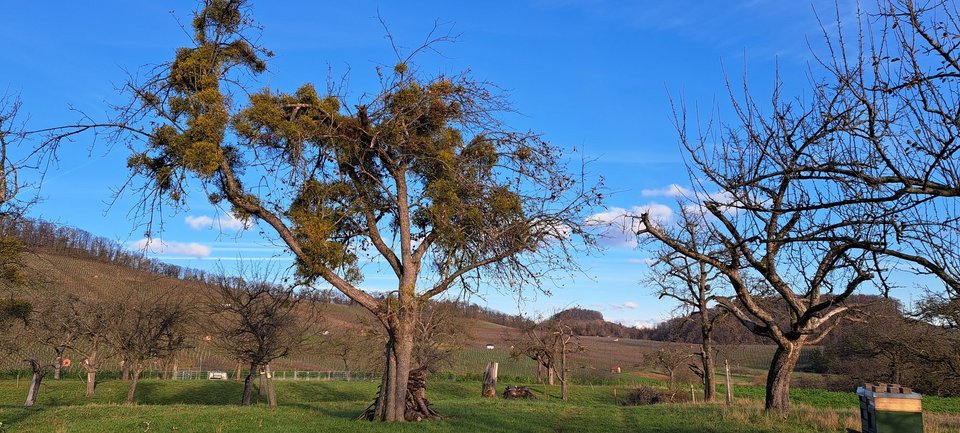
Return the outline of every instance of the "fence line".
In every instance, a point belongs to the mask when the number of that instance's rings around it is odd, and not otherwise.
[[[374,372],[363,372],[328,370],[281,370],[272,372],[274,380],[307,381],[369,381],[380,380],[382,374]],[[222,374],[228,380],[234,380],[235,376],[233,372],[222,370],[179,370],[173,377],[174,380],[217,380],[218,378],[213,376]],[[241,373],[241,381],[246,373]]]

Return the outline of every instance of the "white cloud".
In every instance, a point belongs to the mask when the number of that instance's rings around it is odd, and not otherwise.
[[[198,258],[204,258],[210,256],[212,249],[208,246],[193,242],[185,243],[186,242],[166,241],[159,239],[144,238],[131,244],[131,248],[158,255],[177,255],[188,256]]]
[[[667,222],[673,218],[674,212],[670,207],[656,202],[652,202],[641,206],[635,206],[628,210],[620,207],[609,208],[607,211],[595,214],[587,218],[587,224],[601,228],[601,243],[608,246],[617,247],[627,247],[632,248],[637,246],[636,233],[643,227],[639,218],[641,214],[648,213],[653,220]]]
[[[656,259],[650,258],[631,258],[626,260],[628,263],[635,264],[640,264],[649,266],[655,263],[656,263]]]
[[[189,215],[185,219],[185,223],[194,230],[197,230],[213,228],[221,230],[227,229],[237,231],[251,228],[253,224],[250,220],[243,220],[236,218],[233,214],[218,215],[214,218],[206,215],[196,216]]]
[[[640,194],[645,197],[668,197],[691,196],[692,191],[684,187],[677,184],[671,184],[665,187],[657,189],[643,189]]]
[[[630,309],[634,309],[638,307],[637,303],[630,301],[628,301],[623,304],[624,309],[625,308]]]

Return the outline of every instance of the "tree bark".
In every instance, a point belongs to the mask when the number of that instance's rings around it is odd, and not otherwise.
[[[88,371],[87,374],[85,396],[95,396],[96,376],[96,371]]]
[[[243,405],[247,405],[251,404],[251,402],[253,391],[253,387],[254,375],[257,373],[258,367],[255,363],[251,363],[249,371],[244,381],[244,385],[243,390],[241,404]]]
[[[803,343],[793,343],[785,346],[779,346],[774,356],[768,375],[766,386],[766,392],[765,409],[769,411],[773,411],[785,413],[790,410],[790,400],[789,395],[791,376],[798,361]]]
[[[122,365],[121,374],[121,380],[124,381],[128,381],[130,376],[130,372],[129,361],[125,360],[120,361]]]
[[[61,380],[61,372],[63,365],[64,356],[63,355],[66,349],[67,348],[63,346],[54,348],[57,356],[55,360],[54,367],[54,374],[53,378],[56,380]]]
[[[568,399],[568,380],[566,363],[567,359],[567,355],[565,349],[561,349],[560,370],[561,393],[561,397],[564,401]]]
[[[715,400],[716,396],[716,390],[715,367],[713,358],[712,327],[707,319],[703,321],[706,322],[701,324],[702,341],[701,346],[701,359],[703,371],[704,399],[707,403]],[[708,314],[701,310],[701,316]]]
[[[538,359],[537,363],[536,378],[535,383],[538,384],[542,384],[542,372],[543,368],[542,364]]]
[[[34,359],[29,359],[25,361],[31,366],[32,376],[24,406],[29,407],[33,406],[35,403],[43,377],[46,373],[44,366]]]
[[[379,392],[372,416],[367,418],[377,421],[406,421],[405,416],[407,396],[407,386],[411,369],[411,364],[413,341],[412,327],[416,320],[415,313],[409,312],[388,322],[388,340],[385,346],[386,364]]]
[[[142,365],[136,365],[131,373],[130,378],[130,384],[126,398],[125,403],[129,404],[133,404],[134,400],[135,393],[139,378],[142,371]]]
[[[484,376],[481,395],[482,397],[491,398],[496,398],[497,395],[496,386],[498,371],[498,363],[494,362],[491,362],[487,364]]]
[[[241,378],[242,361],[238,360],[236,364],[235,373],[235,380],[239,381]]]
[[[269,401],[269,407],[277,407],[277,402],[273,377],[273,372],[269,363],[265,367],[265,371],[267,391],[268,403]]]
[[[555,383],[555,375],[556,377],[555,371],[552,365],[551,365],[547,367],[547,369],[548,385],[553,386]]]

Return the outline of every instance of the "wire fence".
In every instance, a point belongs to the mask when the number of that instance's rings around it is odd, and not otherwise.
[[[329,370],[281,370],[272,372],[273,380],[306,381],[371,381],[380,380],[382,374],[374,372],[341,371]],[[236,372],[230,372],[222,370],[181,370],[172,375],[172,379],[177,380],[243,380],[246,372],[241,372],[241,377],[237,377]]]

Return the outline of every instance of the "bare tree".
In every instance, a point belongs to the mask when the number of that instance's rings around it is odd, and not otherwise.
[[[446,303],[435,303],[431,302],[423,305],[419,314],[415,333],[416,337],[413,354],[414,363],[417,369],[424,369],[430,372],[435,372],[444,365],[451,366],[454,360],[454,355],[462,349],[467,336],[463,320],[458,317],[455,305]]]
[[[676,390],[676,378],[677,370],[686,365],[693,355],[688,351],[683,349],[672,347],[662,348],[656,353],[655,362],[658,367],[668,375],[669,379],[669,385],[671,390]]]
[[[163,294],[149,294],[136,301],[123,305],[116,318],[117,322],[110,333],[111,343],[121,355],[130,369],[130,383],[125,402],[129,404],[133,403],[138,381],[143,370],[148,362],[163,358],[173,351],[179,350],[185,345],[185,329],[189,312],[181,302]]]
[[[86,383],[85,396],[93,396],[95,392],[97,374],[102,368],[105,356],[103,352],[109,345],[108,338],[110,334],[117,311],[117,307],[106,300],[85,300],[72,296],[69,301],[70,306],[69,319],[68,323],[75,336],[68,348],[80,357],[79,363],[86,373]]]
[[[960,102],[957,89],[960,84],[960,51],[953,40],[960,33],[956,3],[941,1],[920,4],[907,0],[880,1],[874,13],[861,12],[852,33],[839,19],[836,26],[824,26],[827,42],[827,53],[818,57],[821,75],[811,73],[810,91],[802,98],[785,98],[778,78],[768,107],[759,103],[745,83],[742,94],[729,84],[733,121],[717,119],[691,132],[682,103],[676,111],[677,127],[684,150],[690,155],[691,178],[698,180],[696,195],[687,205],[702,210],[704,224],[723,246],[722,256],[708,254],[689,248],[682,233],[672,232],[645,214],[641,231],[678,253],[719,270],[737,296],[717,300],[752,331],[772,339],[778,346],[768,375],[766,405],[770,410],[789,411],[789,379],[802,347],[821,341],[855,305],[847,305],[852,293],[871,286],[887,293],[894,272],[915,272],[943,282],[949,293],[960,293],[957,217],[952,198],[960,195],[960,162],[956,154],[960,146]]]
[[[248,406],[252,399],[254,378],[259,374],[266,377],[265,385],[261,382],[260,391],[266,391],[271,408],[277,404],[270,367],[271,362],[288,355],[290,351],[307,341],[316,324],[317,317],[315,307],[305,293],[298,292],[296,287],[278,285],[265,279],[265,275],[253,274],[250,279],[221,276],[216,283],[217,291],[208,304],[216,344],[249,366],[249,370],[244,382],[241,403]]]
[[[696,372],[703,380],[705,401],[713,401],[716,396],[716,389],[713,338],[714,325],[723,315],[716,312],[716,299],[719,292],[718,284],[723,285],[720,273],[705,262],[692,259],[669,248],[664,248],[657,253],[655,263],[651,265],[648,281],[657,287],[656,294],[661,298],[670,298],[680,303],[680,311],[685,319],[696,321],[700,331],[700,370]],[[684,241],[691,250],[706,253],[711,249],[722,250],[710,236],[708,231],[699,227],[697,219],[688,208],[682,208],[678,230],[685,231]],[[671,385],[674,377],[671,372]]]
[[[526,356],[539,362],[545,363],[548,372],[556,371],[561,387],[561,398],[567,401],[569,394],[569,374],[570,370],[567,366],[568,355],[584,351],[584,348],[570,326],[565,324],[562,319],[555,318],[530,325],[524,329],[521,337],[513,342],[514,346],[513,351],[514,356]]]

